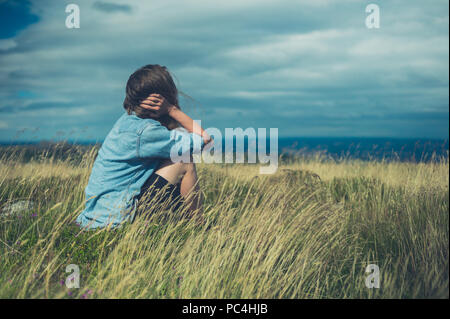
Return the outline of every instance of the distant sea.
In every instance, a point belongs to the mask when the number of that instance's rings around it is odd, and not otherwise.
[[[278,139],[278,143],[279,153],[285,154],[286,156],[298,154],[305,156],[314,155],[319,153],[324,156],[337,159],[342,158],[368,160],[381,160],[379,159],[418,162],[422,161],[424,162],[443,157],[448,159],[449,151],[449,143],[448,139],[425,139],[389,138],[355,137],[284,137]],[[30,142],[22,141],[11,143],[0,143],[1,146],[14,145],[32,145],[38,148],[50,145],[56,141]],[[91,141],[75,142],[69,141],[66,142],[70,144],[93,145],[96,143]],[[267,151],[269,147],[269,139],[265,142]],[[223,151],[225,146],[225,141],[222,141]],[[246,139],[245,150],[247,150],[248,144]]]
[[[409,161],[416,162],[422,161],[426,162],[435,159],[444,157],[448,159],[449,151],[449,143],[448,139],[421,139],[377,138],[370,138],[366,137],[362,138],[349,137],[339,138],[332,137],[328,138],[320,137],[316,138],[312,137],[307,137],[301,138],[294,137],[290,138],[279,138],[279,148],[282,153],[293,154],[291,153],[309,154],[313,154],[318,152],[336,159],[339,158],[344,158],[368,160],[378,160],[382,159],[389,160]]]

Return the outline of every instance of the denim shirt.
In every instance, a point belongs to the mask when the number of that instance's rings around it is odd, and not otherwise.
[[[85,208],[77,218],[76,222],[82,227],[89,229],[93,229],[101,227],[115,227],[126,221],[133,221],[138,196],[144,183],[156,169],[162,160],[170,158],[171,150],[183,151],[188,150],[192,153],[200,152],[204,144],[202,136],[177,129],[169,130],[154,119],[142,119],[134,114],[130,115],[124,113],[117,121],[105,139],[94,162],[88,184],[85,190],[86,204]]]

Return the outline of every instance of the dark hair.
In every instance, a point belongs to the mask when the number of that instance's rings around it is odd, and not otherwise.
[[[128,79],[126,87],[126,95],[123,106],[130,116],[134,110],[135,114],[142,118],[153,118],[151,112],[141,107],[140,108],[141,101],[147,98],[150,94],[155,93],[162,95],[169,103],[179,108],[178,103],[178,91],[172,78],[169,72],[165,66],[161,66],[156,64],[157,65],[145,65],[134,72]],[[156,119],[169,129],[172,129],[179,126],[177,122],[167,115],[164,115]]]

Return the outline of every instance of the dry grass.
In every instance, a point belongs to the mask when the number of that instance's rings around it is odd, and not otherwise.
[[[373,298],[448,298],[448,241],[449,167],[448,160],[424,164],[349,161],[336,162],[318,159],[303,159],[281,166],[276,174],[269,176],[259,175],[257,165],[199,165],[198,169],[205,200],[206,226],[200,226],[162,209],[147,219],[141,218],[114,231],[81,232],[72,222],[83,208],[84,192],[95,152],[91,149],[76,166],[68,159],[61,161],[44,157],[38,161],[24,162],[12,157],[2,157],[0,163],[0,201],[4,203],[20,199],[30,199],[37,204],[32,211],[0,217],[0,298],[82,298]],[[76,263],[81,269],[81,288],[68,290],[60,281],[66,279],[65,266]],[[381,271],[381,289],[368,289],[365,285],[366,265],[376,263]]]

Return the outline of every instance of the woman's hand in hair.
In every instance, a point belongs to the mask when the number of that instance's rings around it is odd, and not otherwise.
[[[213,141],[211,137],[207,134],[205,130],[201,127],[187,115],[183,112],[177,107],[168,103],[162,95],[158,94],[151,94],[149,97],[141,102],[140,106],[145,109],[150,111],[153,115],[156,118],[167,114],[176,121],[188,131],[202,136],[205,145],[211,143],[211,147]]]
[[[141,102],[140,106],[145,109],[150,111],[156,118],[160,117],[169,113],[172,108],[175,108],[175,106],[171,105],[162,95],[154,93],[155,94],[150,94],[146,99]]]

